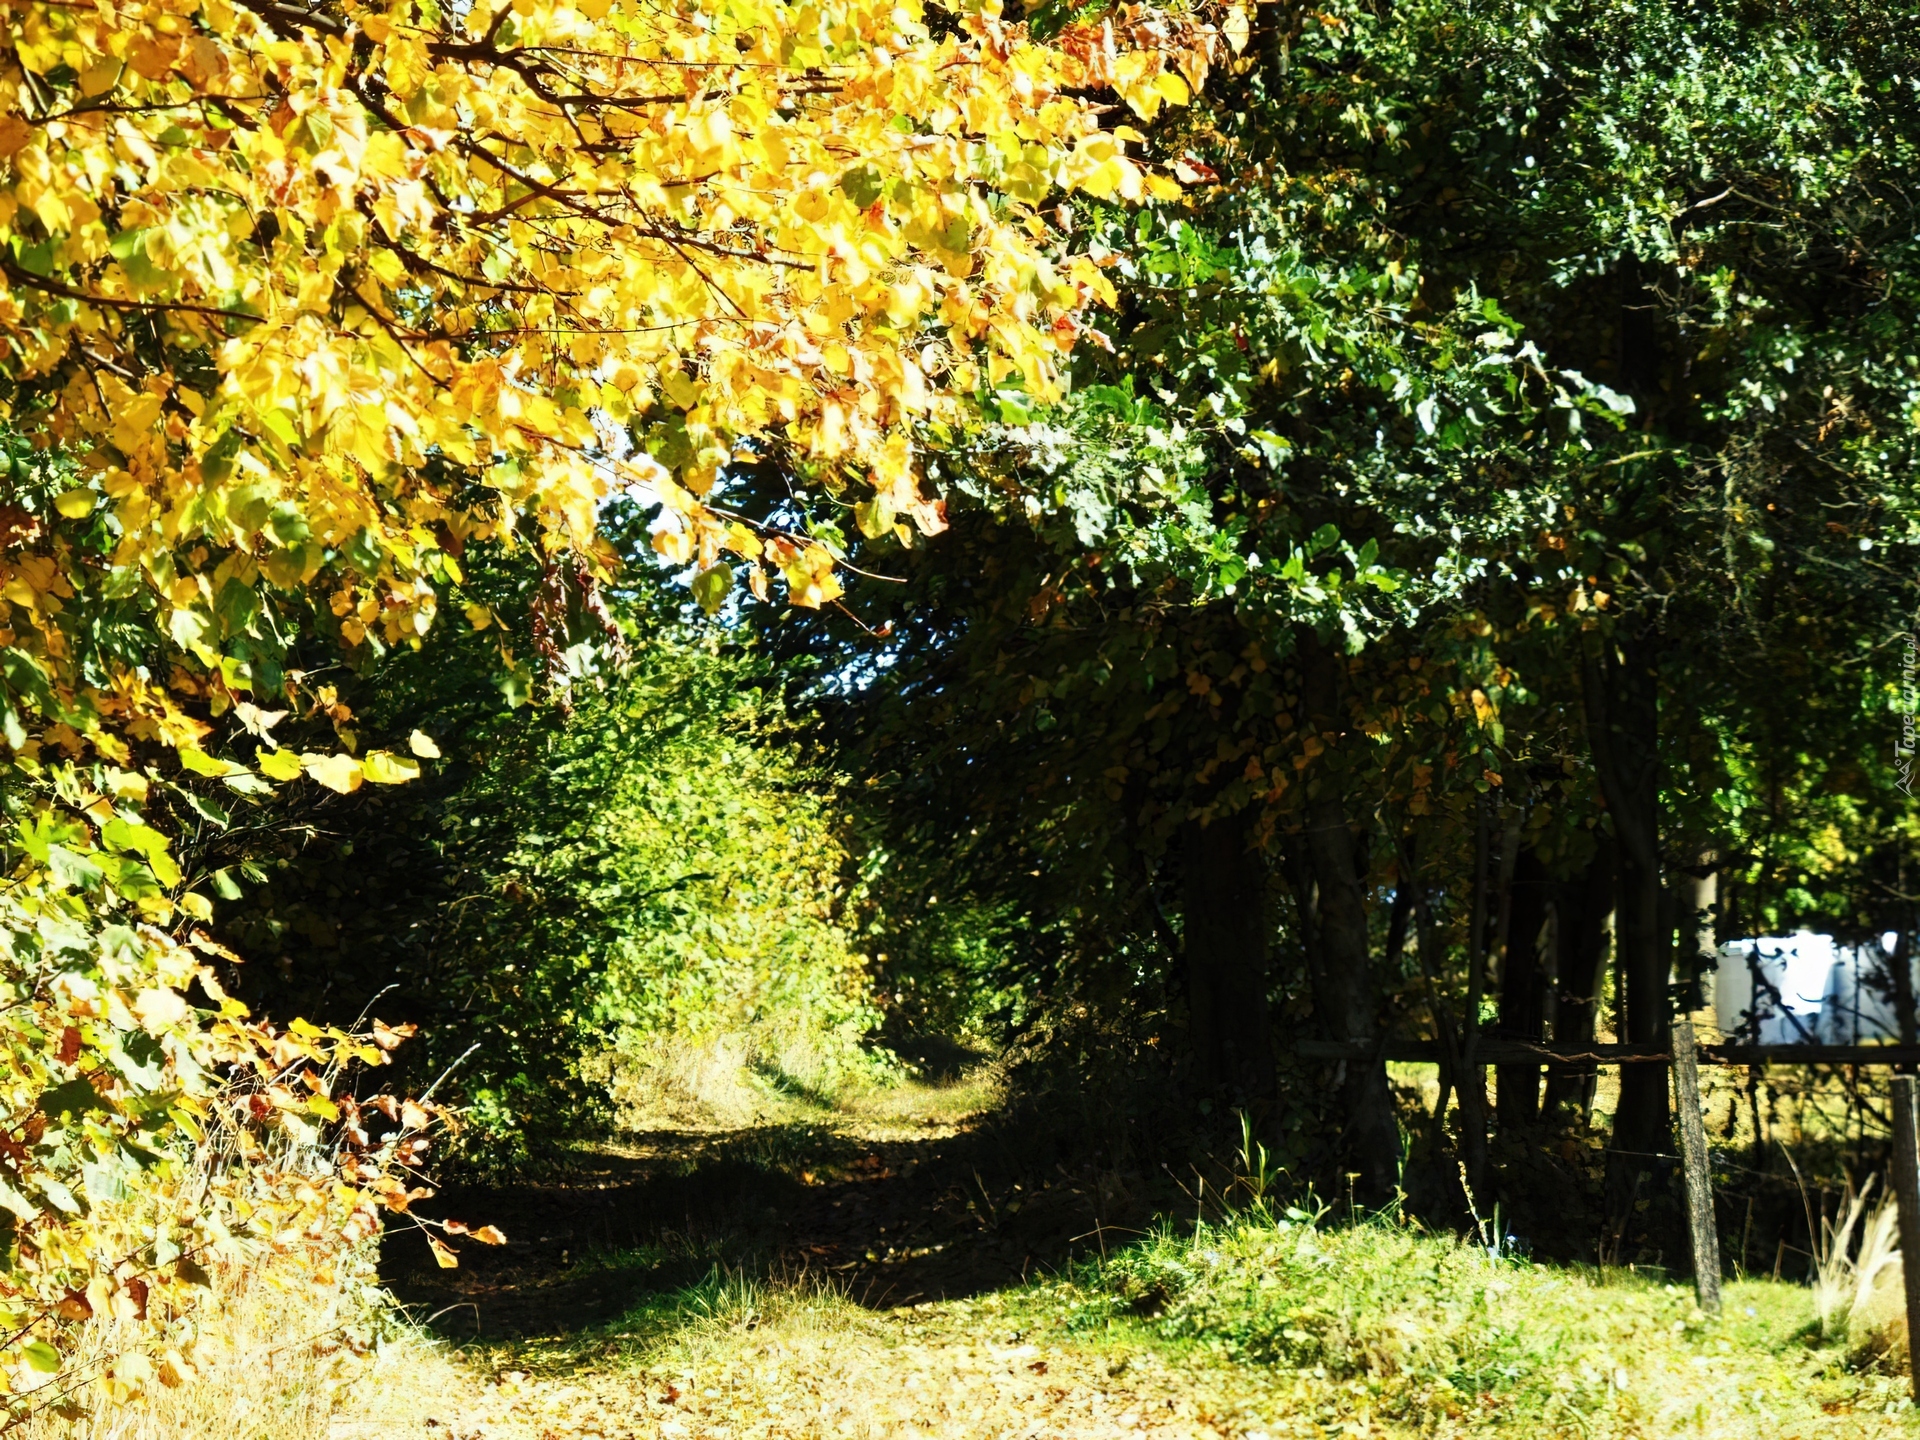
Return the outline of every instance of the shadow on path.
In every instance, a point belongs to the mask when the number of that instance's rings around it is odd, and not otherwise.
[[[453,1338],[560,1338],[609,1324],[723,1269],[787,1280],[810,1278],[830,1283],[861,1305],[881,1309],[1002,1289],[1131,1239],[1180,1198],[1171,1183],[1151,1187],[1138,1175],[1009,1163],[1008,1147],[989,1124],[938,1137],[870,1139],[825,1125],[766,1126],[718,1135],[660,1133],[633,1137],[620,1148],[581,1154],[567,1176],[451,1187],[415,1208],[430,1216],[498,1226],[510,1239],[502,1248],[459,1241],[459,1269],[438,1268],[422,1235],[402,1222],[384,1241],[382,1276],[413,1314]]]

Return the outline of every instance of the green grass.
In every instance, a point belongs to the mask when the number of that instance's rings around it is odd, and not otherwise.
[[[1298,1210],[1157,1235],[1074,1278],[1052,1300],[1060,1325],[1142,1331],[1160,1341],[1292,1382],[1295,1403],[1349,1420],[1359,1412],[1412,1433],[1619,1435],[1763,1435],[1797,1433],[1861,1434],[1870,1414],[1889,1435],[1916,1428],[1903,1376],[1819,1341],[1805,1288],[1763,1280],[1731,1283],[1721,1315],[1702,1315],[1689,1288],[1631,1272],[1537,1266],[1386,1220],[1344,1228],[1320,1228]]]
[[[898,1310],[870,1311],[837,1285],[788,1267],[753,1226],[703,1241],[664,1234],[657,1245],[582,1253],[569,1272],[620,1271],[639,1280],[618,1318],[546,1339],[472,1346],[462,1361],[480,1372],[520,1375],[531,1433],[570,1437],[633,1405],[665,1415],[666,1396],[712,1433],[757,1434],[765,1440],[818,1440],[844,1421],[858,1434],[918,1433],[990,1440],[1045,1432],[1118,1440],[1149,1415],[1179,1435],[1220,1434],[1248,1440],[1469,1440],[1891,1440],[1920,1434],[1904,1375],[1889,1364],[1884,1334],[1824,1340],[1813,1321],[1810,1291],[1795,1283],[1747,1279],[1728,1285],[1722,1313],[1701,1315],[1689,1287],[1657,1272],[1537,1264],[1430,1232],[1394,1213],[1339,1227],[1275,1200],[1277,1176],[1249,1137],[1233,1189],[1240,1213],[1221,1222],[1172,1224],[1133,1244],[1027,1284]],[[935,1089],[907,1082],[825,1114],[791,1112],[751,1129],[669,1137],[688,1164],[724,1164],[745,1195],[787,1193],[772,1182],[852,1172],[883,1139],[942,1131],[992,1098],[986,1081]]]
[[[1820,1341],[1805,1287],[1765,1280],[1730,1283],[1720,1316],[1701,1315],[1688,1288],[1630,1271],[1558,1268],[1505,1257],[1391,1220],[1324,1229],[1295,1211],[1162,1232],[1128,1249],[1027,1286],[887,1315],[865,1311],[828,1287],[769,1284],[718,1267],[699,1283],[648,1297],[615,1323],[561,1346],[520,1348],[514,1363],[555,1377],[603,1367],[693,1377],[785,1356],[780,1384],[816,1384],[825,1365],[858,1388],[860,1373],[889,1374],[904,1343],[934,1381],[984,1347],[1036,1344],[1055,1374],[1098,1388],[1151,1367],[1204,1413],[1233,1418],[1234,1434],[1432,1437],[1749,1440],[1887,1440],[1920,1432],[1903,1376],[1862,1354]],[[731,1401],[755,1414],[757,1389]]]

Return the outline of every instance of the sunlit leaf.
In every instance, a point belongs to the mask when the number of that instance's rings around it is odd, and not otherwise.
[[[350,793],[359,788],[363,778],[362,763],[350,755],[339,753],[322,755],[309,754],[301,756],[301,763],[308,776],[327,788],[342,794]]]

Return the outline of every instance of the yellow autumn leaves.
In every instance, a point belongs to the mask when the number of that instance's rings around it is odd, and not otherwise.
[[[1039,206],[1060,189],[1129,200],[1172,194],[1101,99],[1111,91],[1143,118],[1186,98],[1236,32],[1232,14],[1104,11],[1041,45],[988,2],[930,18],[914,0],[497,0],[445,7],[411,0],[0,0],[0,440],[29,440],[46,464],[17,466],[0,507],[0,736],[22,765],[45,750],[111,763],[40,768],[52,793],[17,826],[18,860],[0,914],[7,982],[34,1003],[10,1022],[9,1112],[73,1141],[53,1159],[26,1145],[0,1159],[0,1202],[25,1237],[1,1311],[0,1388],[57,1368],[67,1315],[191,1290],[198,1261],[248,1224],[277,1248],[311,1247],[319,1265],[415,1194],[404,1172],[424,1148],[409,1119],[371,1145],[345,1093],[331,1088],[334,1059],[379,1054],[343,1036],[249,1026],[194,950],[211,907],[140,814],[148,783],[134,746],[171,748],[184,771],[246,794],[301,776],[339,792],[408,780],[435,748],[320,755],[280,747],[270,731],[295,692],[282,665],[300,625],[325,626],[348,647],[419,644],[449,601],[480,627],[491,614],[461,593],[465,545],[491,539],[608,564],[595,527],[609,497],[636,489],[662,508],[662,553],[697,570],[702,601],[721,602],[735,584],[817,606],[838,596],[834,555],[817,540],[717,514],[706,502],[734,455],[773,453],[854,489],[865,533],[940,529],[941,506],[923,490],[912,437],[930,422],[958,423],[982,384],[1054,396],[1086,306],[1113,296],[1098,264],[1064,255]],[[185,1145],[225,1130],[217,1185],[198,1189]],[[250,765],[216,753],[211,722],[238,719],[254,744]],[[333,1169],[301,1149],[325,1123],[349,1143]],[[218,1095],[211,1075],[247,1064],[258,1091]]]
[[[940,527],[907,437],[924,421],[956,421],[983,382],[1053,396],[1083,308],[1112,294],[1092,260],[1062,258],[1037,203],[1062,188],[1130,200],[1178,193],[1129,151],[1140,138],[1087,96],[1116,91],[1141,117],[1186,100],[1217,53],[1245,42],[1245,14],[1154,13],[1122,5],[1039,45],[988,0],[931,23],[916,0],[506,0],[450,10],[409,0],[288,6],[258,0],[6,0],[0,7],[10,51],[0,88],[0,393],[16,429],[80,457],[84,482],[61,497],[59,515],[80,520],[104,505],[114,542],[111,566],[150,589],[163,633],[214,672],[252,616],[225,591],[304,588],[325,572],[352,598],[345,642],[418,643],[470,540],[506,536],[594,556],[597,511],[616,490],[638,490],[667,514],[665,552],[713,577],[729,551],[757,594],[782,581],[801,605],[833,598],[832,555],[801,537],[748,545],[703,502],[742,440],[778,447],[839,483],[871,484],[864,528]],[[52,608],[24,600],[31,621],[13,637],[60,679],[64,646]],[[162,687],[123,687],[122,701],[170,737],[191,729]],[[22,575],[45,535],[5,550],[6,580]],[[226,664],[225,685],[247,690],[247,666]]]

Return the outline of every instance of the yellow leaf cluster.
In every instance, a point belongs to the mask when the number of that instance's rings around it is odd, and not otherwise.
[[[1186,99],[1219,49],[1243,41],[1246,19],[1117,8],[1042,45],[985,0],[930,18],[918,0],[488,0],[461,7],[410,0],[90,0],[0,0],[10,45],[0,76],[0,395],[15,429],[83,458],[84,482],[59,496],[62,517],[105,516],[116,542],[111,564],[152,591],[165,637],[209,671],[221,671],[232,588],[328,586],[346,642],[418,643],[472,538],[521,536],[591,556],[598,510],[618,490],[639,490],[669,515],[665,552],[713,574],[721,550],[742,548],[702,502],[741,442],[779,445],[836,475],[872,482],[871,522],[942,523],[917,483],[909,429],[957,416],[984,376],[1051,398],[1082,307],[1110,293],[1092,265],[1061,263],[1038,202],[1061,189],[1135,200],[1177,190],[1128,152],[1138,137],[1087,96],[1115,92],[1141,117]],[[15,531],[0,566],[20,641],[59,678],[66,656],[55,614],[73,581],[34,533]],[[130,677],[98,701],[138,736],[192,746],[199,736],[160,686]],[[804,544],[771,558],[803,604],[838,593],[823,552]]]

